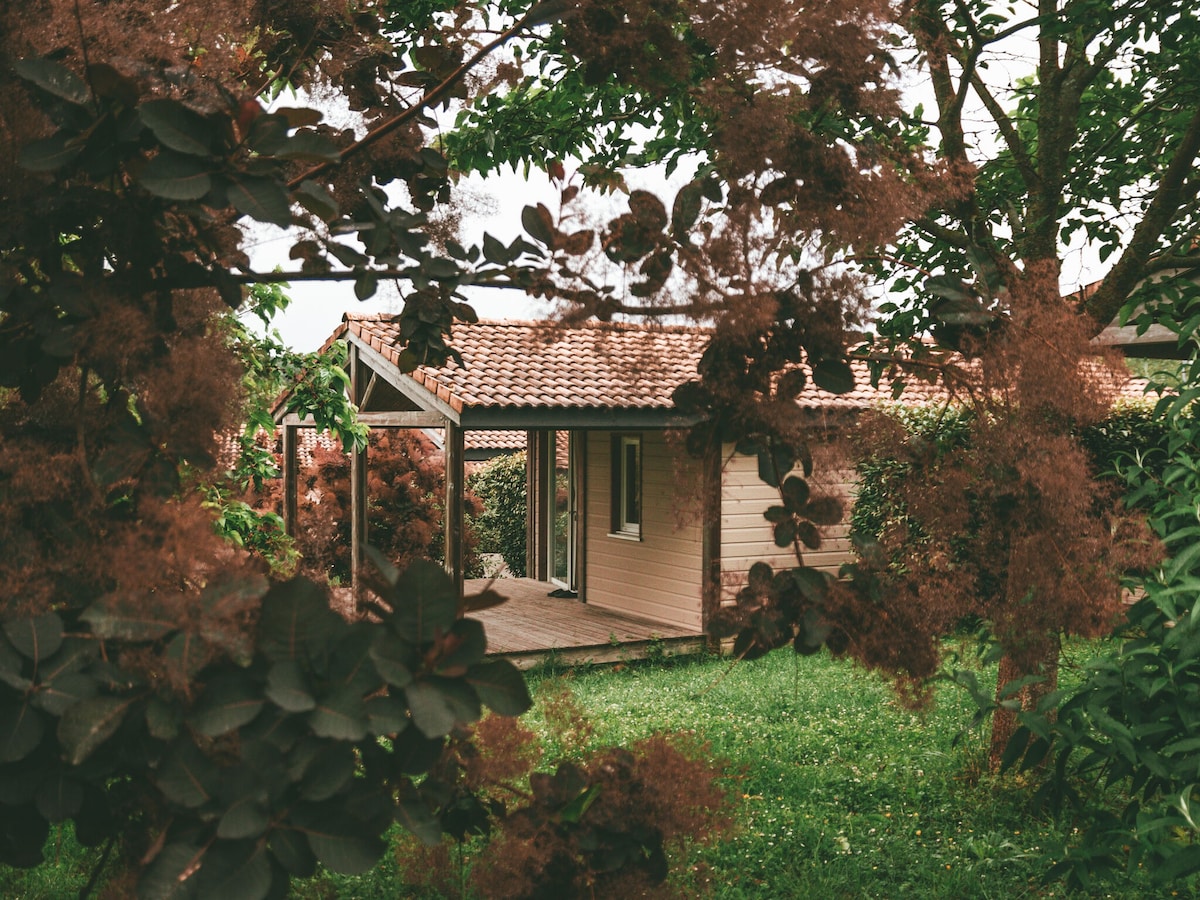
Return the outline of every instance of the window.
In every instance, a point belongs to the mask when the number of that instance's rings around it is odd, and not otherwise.
[[[612,533],[616,535],[639,538],[641,534],[642,510],[641,496],[642,490],[642,478],[641,435],[613,435],[612,481]]]

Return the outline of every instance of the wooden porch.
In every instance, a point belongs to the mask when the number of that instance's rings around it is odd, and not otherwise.
[[[498,607],[468,614],[485,624],[490,656],[509,659],[520,668],[529,668],[549,658],[567,665],[616,662],[645,658],[651,651],[674,655],[699,652],[705,645],[705,635],[684,628],[645,621],[594,607],[574,599],[549,597],[555,585],[527,578],[506,578],[491,582],[492,589],[510,599]],[[468,596],[481,590],[488,584],[488,580],[478,579],[465,582],[465,592]]]

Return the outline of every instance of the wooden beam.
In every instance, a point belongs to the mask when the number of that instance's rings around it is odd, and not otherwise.
[[[361,396],[356,404],[358,406],[360,414],[369,403],[370,398],[377,384],[378,380],[377,373],[372,371],[370,378]]]
[[[427,389],[420,385],[412,378],[399,372],[395,364],[371,347],[361,342],[360,338],[349,336],[349,344],[359,350],[360,358],[370,366],[381,378],[414,403],[418,408],[439,412],[447,419],[459,425],[461,419],[459,411]]]
[[[439,414],[425,411],[373,411],[365,412],[359,411],[358,420],[371,427],[416,428],[441,428],[446,419]]]
[[[462,602],[464,582],[464,555],[463,551],[465,456],[464,430],[448,419],[445,423],[445,485],[446,495],[444,521],[445,540],[444,545],[446,570],[453,580],[458,590],[460,615],[463,611]]]
[[[282,512],[286,533],[290,536],[295,537],[297,526],[298,457],[297,450],[297,426],[285,423],[282,428],[282,489],[283,493]]]
[[[422,411],[373,411],[365,412],[359,411],[357,419],[369,427],[422,428],[441,428],[446,418],[438,413]],[[282,419],[280,424],[308,428],[318,427],[311,418],[301,419],[293,412]]]

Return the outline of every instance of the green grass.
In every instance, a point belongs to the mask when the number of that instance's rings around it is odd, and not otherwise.
[[[1072,897],[1060,884],[1042,882],[1050,848],[1060,845],[1068,828],[1040,815],[1028,803],[1028,788],[1016,780],[982,777],[985,748],[980,734],[954,742],[971,713],[967,696],[949,684],[940,688],[933,708],[918,713],[901,708],[886,682],[822,654],[804,659],[782,651],[759,661],[733,665],[721,659],[676,660],[573,671],[551,670],[530,675],[534,696],[568,686],[595,728],[592,745],[623,744],[658,731],[692,731],[710,743],[713,758],[726,759],[737,827],[733,836],[713,847],[694,851],[686,862],[719,898],[993,898]],[[67,830],[61,845],[47,848],[60,862],[32,873],[0,872],[0,897],[44,898],[72,896],[86,872]],[[323,876],[295,887],[294,896],[305,898],[429,897],[405,886],[404,865],[389,857],[377,871],[356,879]],[[1130,898],[1171,896],[1141,876],[1080,896]],[[529,726],[546,733],[537,708],[526,716]],[[553,737],[547,734],[548,759],[554,759]]]
[[[732,667],[724,660],[582,672],[561,676],[593,719],[596,743],[625,743],[655,731],[694,731],[709,741],[714,757],[729,760],[739,828],[734,838],[703,852],[696,861],[706,867],[715,898],[840,897],[1006,898],[1071,896],[1059,885],[1041,883],[1049,848],[1062,843],[1061,827],[1032,811],[1026,789],[1014,779],[981,778],[986,751],[982,734],[955,740],[970,717],[969,698],[948,684],[941,688],[930,711],[914,712],[901,708],[887,683],[824,654],[805,659],[783,652]],[[1160,897],[1163,890],[1137,877],[1086,896]]]

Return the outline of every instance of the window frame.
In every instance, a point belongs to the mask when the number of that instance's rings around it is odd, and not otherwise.
[[[641,433],[620,433],[612,435],[611,454],[611,529],[608,536],[629,540],[641,540],[643,535],[644,505],[643,501],[644,445]],[[629,508],[631,499],[635,508],[636,520],[631,521]],[[632,473],[630,469],[628,450],[633,448]]]

